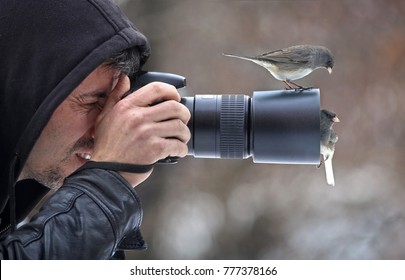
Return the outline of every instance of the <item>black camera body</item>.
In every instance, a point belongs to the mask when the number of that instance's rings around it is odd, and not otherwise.
[[[320,158],[320,89],[296,90],[254,91],[252,97],[245,95],[215,95],[207,94],[190,97],[183,97],[181,101],[191,112],[191,118],[188,124],[192,136],[188,144],[189,151],[188,155],[200,158],[245,159],[251,157],[255,163],[308,164],[319,164]],[[186,79],[181,76],[169,73],[153,72],[144,72],[132,81],[132,91],[154,81],[158,81],[171,84],[178,88],[186,87]]]

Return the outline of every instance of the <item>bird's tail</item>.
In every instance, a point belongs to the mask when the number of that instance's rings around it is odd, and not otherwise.
[[[335,182],[333,170],[332,159],[333,156],[329,156],[329,158],[325,160],[324,161],[325,170],[326,176],[326,180],[328,185],[334,186],[335,184]]]
[[[240,56],[232,54],[223,53],[224,56],[236,58],[246,60],[255,62],[254,58],[245,56]]]

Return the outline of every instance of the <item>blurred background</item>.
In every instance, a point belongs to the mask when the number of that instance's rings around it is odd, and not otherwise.
[[[327,46],[335,55],[335,65],[332,76],[322,69],[297,82],[304,85],[321,88],[321,106],[337,112],[341,122],[335,125],[335,130],[339,136],[334,159],[336,187],[326,186],[324,170],[311,165],[291,165],[257,164],[250,160],[196,159],[188,157],[171,166],[158,166],[148,181],[137,187],[144,207],[143,235],[149,245],[148,251],[129,252],[128,257],[134,259],[405,259],[405,150],[404,146],[405,128],[405,1],[355,0],[211,0],[207,1],[187,0],[120,0],[119,5],[140,30],[151,40],[152,56],[145,68],[149,70],[171,72],[187,77],[187,94],[242,94],[251,95],[253,91],[283,89],[285,84],[276,80],[264,69],[250,62],[223,57],[222,52],[253,55],[298,44],[317,44]]]

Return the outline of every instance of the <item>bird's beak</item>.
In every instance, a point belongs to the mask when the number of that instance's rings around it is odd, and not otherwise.
[[[333,118],[332,121],[335,122],[340,122],[340,120],[337,116]]]
[[[328,70],[329,74],[332,74],[332,68],[331,67],[327,67],[327,72]]]

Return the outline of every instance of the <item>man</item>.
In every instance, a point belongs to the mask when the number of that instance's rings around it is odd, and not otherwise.
[[[121,249],[137,249],[146,247],[139,231],[142,213],[138,197],[132,188],[149,178],[154,162],[169,156],[184,157],[187,153],[187,145],[190,135],[187,125],[191,113],[180,102],[180,96],[174,87],[161,83],[152,83],[128,95],[130,84],[128,76],[138,72],[149,56],[149,45],[146,39],[110,0],[61,0],[21,1],[5,0],[0,3],[0,120],[0,186],[1,236],[0,259],[110,259]],[[37,214],[27,221],[20,223],[50,188],[54,191]]]

